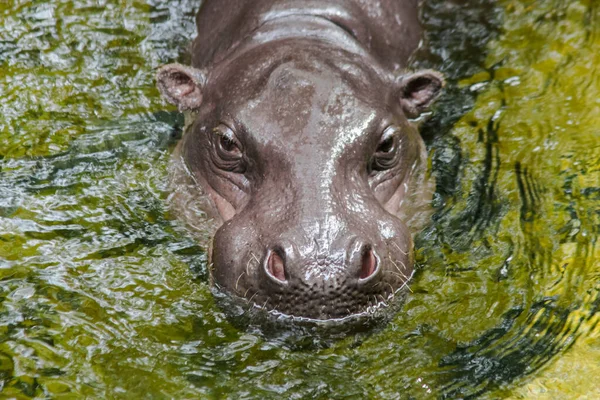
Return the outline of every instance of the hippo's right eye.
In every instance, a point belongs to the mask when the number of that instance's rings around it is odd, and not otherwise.
[[[244,172],[243,161],[243,155],[241,145],[237,139],[232,129],[221,123],[214,131],[215,135],[213,140],[216,156],[214,160],[219,168],[231,172],[242,173]]]
[[[223,135],[219,137],[219,143],[220,149],[223,153],[227,153],[232,155],[236,155],[241,152],[235,141],[228,137]]]

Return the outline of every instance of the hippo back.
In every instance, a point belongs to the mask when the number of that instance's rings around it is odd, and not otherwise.
[[[238,45],[260,32],[262,25],[279,18],[310,17],[328,20],[348,33],[348,40],[355,40],[388,70],[395,71],[405,67],[409,57],[418,46],[421,34],[418,19],[417,0],[386,0],[382,1],[362,0],[205,0],[197,15],[197,27],[198,35],[192,46],[192,65],[197,68],[204,68],[220,61],[236,49]]]

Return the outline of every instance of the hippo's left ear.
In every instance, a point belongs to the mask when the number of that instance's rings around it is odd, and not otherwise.
[[[410,74],[401,76],[398,81],[398,96],[404,112],[409,118],[416,118],[422,113],[426,111],[433,102],[440,94],[442,89],[445,85],[445,81],[442,74],[438,72],[430,70],[424,70]]]
[[[204,86],[206,78],[205,73],[201,70],[177,64],[168,64],[159,68],[156,76],[158,89],[166,100],[178,107],[179,111],[194,110],[199,108],[202,102]]]

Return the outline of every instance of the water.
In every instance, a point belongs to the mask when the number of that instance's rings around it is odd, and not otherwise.
[[[600,255],[597,244],[600,221],[600,55],[600,6],[595,0],[490,1],[428,0],[423,9],[429,47],[415,58],[415,65],[443,70],[451,84],[424,130],[438,182],[433,223],[417,240],[419,269],[407,302],[391,323],[369,333],[349,334],[338,340],[322,340],[315,336],[269,336],[232,327],[214,301],[206,282],[206,254],[165,207],[168,155],[181,130],[182,119],[161,101],[153,83],[154,68],[171,61],[187,61],[186,47],[193,35],[196,1],[9,1],[0,2],[0,291],[0,385],[3,397],[36,398],[363,398],[572,398],[582,394],[598,398],[597,368]]]

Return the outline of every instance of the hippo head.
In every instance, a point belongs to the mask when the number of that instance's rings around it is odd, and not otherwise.
[[[405,287],[413,272],[413,241],[405,219],[413,216],[407,205],[422,185],[426,159],[423,141],[409,119],[418,117],[437,96],[443,85],[442,76],[432,71],[394,74],[379,67],[375,60],[314,41],[297,39],[248,48],[204,70],[173,64],[162,67],[158,73],[158,86],[164,96],[182,110],[192,111],[194,118],[178,147],[189,173],[210,199],[212,216],[221,223],[213,241],[210,258],[212,279],[218,287],[257,306],[277,313],[315,320],[343,319],[348,316],[367,314],[386,302]]]

